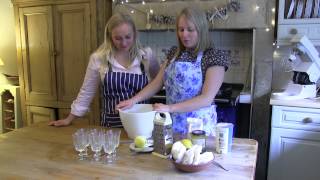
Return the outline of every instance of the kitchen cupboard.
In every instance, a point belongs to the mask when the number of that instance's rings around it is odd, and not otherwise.
[[[50,108],[41,107],[33,106],[27,106],[27,117],[30,124],[36,123],[40,122],[45,121],[47,122],[51,120],[56,119],[56,116],[54,111]]]
[[[318,0],[313,1],[309,0],[281,0],[277,3],[279,3],[278,17],[277,38],[277,45],[289,45],[292,37],[297,34],[301,34],[305,35],[316,45],[320,45],[320,13],[319,9],[320,4]]]
[[[25,125],[31,124],[38,121],[49,120],[60,118],[64,118],[58,116],[61,109],[70,108],[70,105],[75,98],[82,84],[90,54],[97,47],[96,38],[96,20],[95,16],[96,2],[93,0],[59,0],[55,1],[51,0],[12,0],[15,12],[18,56],[18,68],[21,88],[22,110]],[[91,111],[90,118],[95,116],[97,107],[94,106],[93,111]]]
[[[271,136],[269,157],[268,180],[284,180],[282,179],[298,180],[302,179],[315,180],[319,179],[320,173],[318,167],[320,160],[319,152],[320,152],[320,108],[314,108],[294,107],[273,105],[272,108]]]

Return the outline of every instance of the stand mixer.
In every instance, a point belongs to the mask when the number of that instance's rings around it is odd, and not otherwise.
[[[272,93],[273,98],[275,99],[292,100],[308,98],[315,98],[317,94],[317,87],[316,83],[320,76],[320,62],[319,53],[315,47],[310,40],[306,36],[302,35],[295,35],[290,41],[294,47],[292,52],[289,57],[289,61],[293,63],[293,67],[292,70],[294,73],[292,80],[288,85],[284,92],[280,92]]]

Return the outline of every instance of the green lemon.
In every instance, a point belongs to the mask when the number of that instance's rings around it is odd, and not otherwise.
[[[184,139],[182,140],[181,141],[181,142],[185,147],[189,149],[189,147],[190,149],[193,145],[190,139]]]
[[[142,136],[137,136],[136,138],[135,136],[134,144],[135,142],[135,147],[140,148],[144,148],[147,142],[147,141],[146,137]]]

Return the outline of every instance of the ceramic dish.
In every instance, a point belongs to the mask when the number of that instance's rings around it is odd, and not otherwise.
[[[207,168],[211,165],[213,164],[213,160],[210,161],[206,163],[197,165],[187,165],[180,163],[175,162],[175,161],[173,158],[172,161],[175,167],[179,170],[186,172],[196,172],[201,171]]]
[[[311,16],[312,10],[313,0],[306,0],[305,11],[304,12],[304,16],[302,17],[306,18],[310,18]]]
[[[312,18],[317,18],[319,14],[318,13],[320,6],[319,8],[320,4],[320,0],[315,0],[315,4],[314,5]]]
[[[153,109],[152,104],[136,104],[131,107],[131,108],[123,110],[119,110],[119,113],[122,124],[130,139],[134,139],[137,136],[144,136],[147,138],[151,137],[154,125],[153,121],[156,113]]]
[[[288,11],[287,18],[291,18],[294,10],[294,5],[295,7],[296,0],[291,0],[291,3]]]
[[[304,0],[298,0],[298,3],[295,14],[295,18],[301,18],[302,16],[303,11],[304,7]]]
[[[135,152],[140,152],[144,153],[148,152],[152,152],[154,149],[152,146],[148,146],[143,148],[139,148],[135,147],[135,144],[133,143],[132,142],[129,146],[130,150],[134,151]]]

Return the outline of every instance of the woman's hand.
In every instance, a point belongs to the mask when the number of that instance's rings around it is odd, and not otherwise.
[[[49,122],[48,125],[51,126],[61,127],[64,126],[69,126],[73,120],[77,118],[78,117],[70,113],[67,118],[59,120],[54,120]]]
[[[153,104],[153,110],[157,111],[158,112],[171,112],[172,110],[170,105],[168,105],[160,103],[157,103]]]
[[[56,120],[51,121],[47,124],[50,126],[57,126],[58,127],[63,126],[67,126],[71,124],[71,120],[70,122],[66,117],[66,119]]]
[[[118,110],[121,109],[122,110],[131,108],[135,103],[132,99],[127,99],[129,100],[122,101],[118,103],[120,104],[116,105],[116,109]]]

